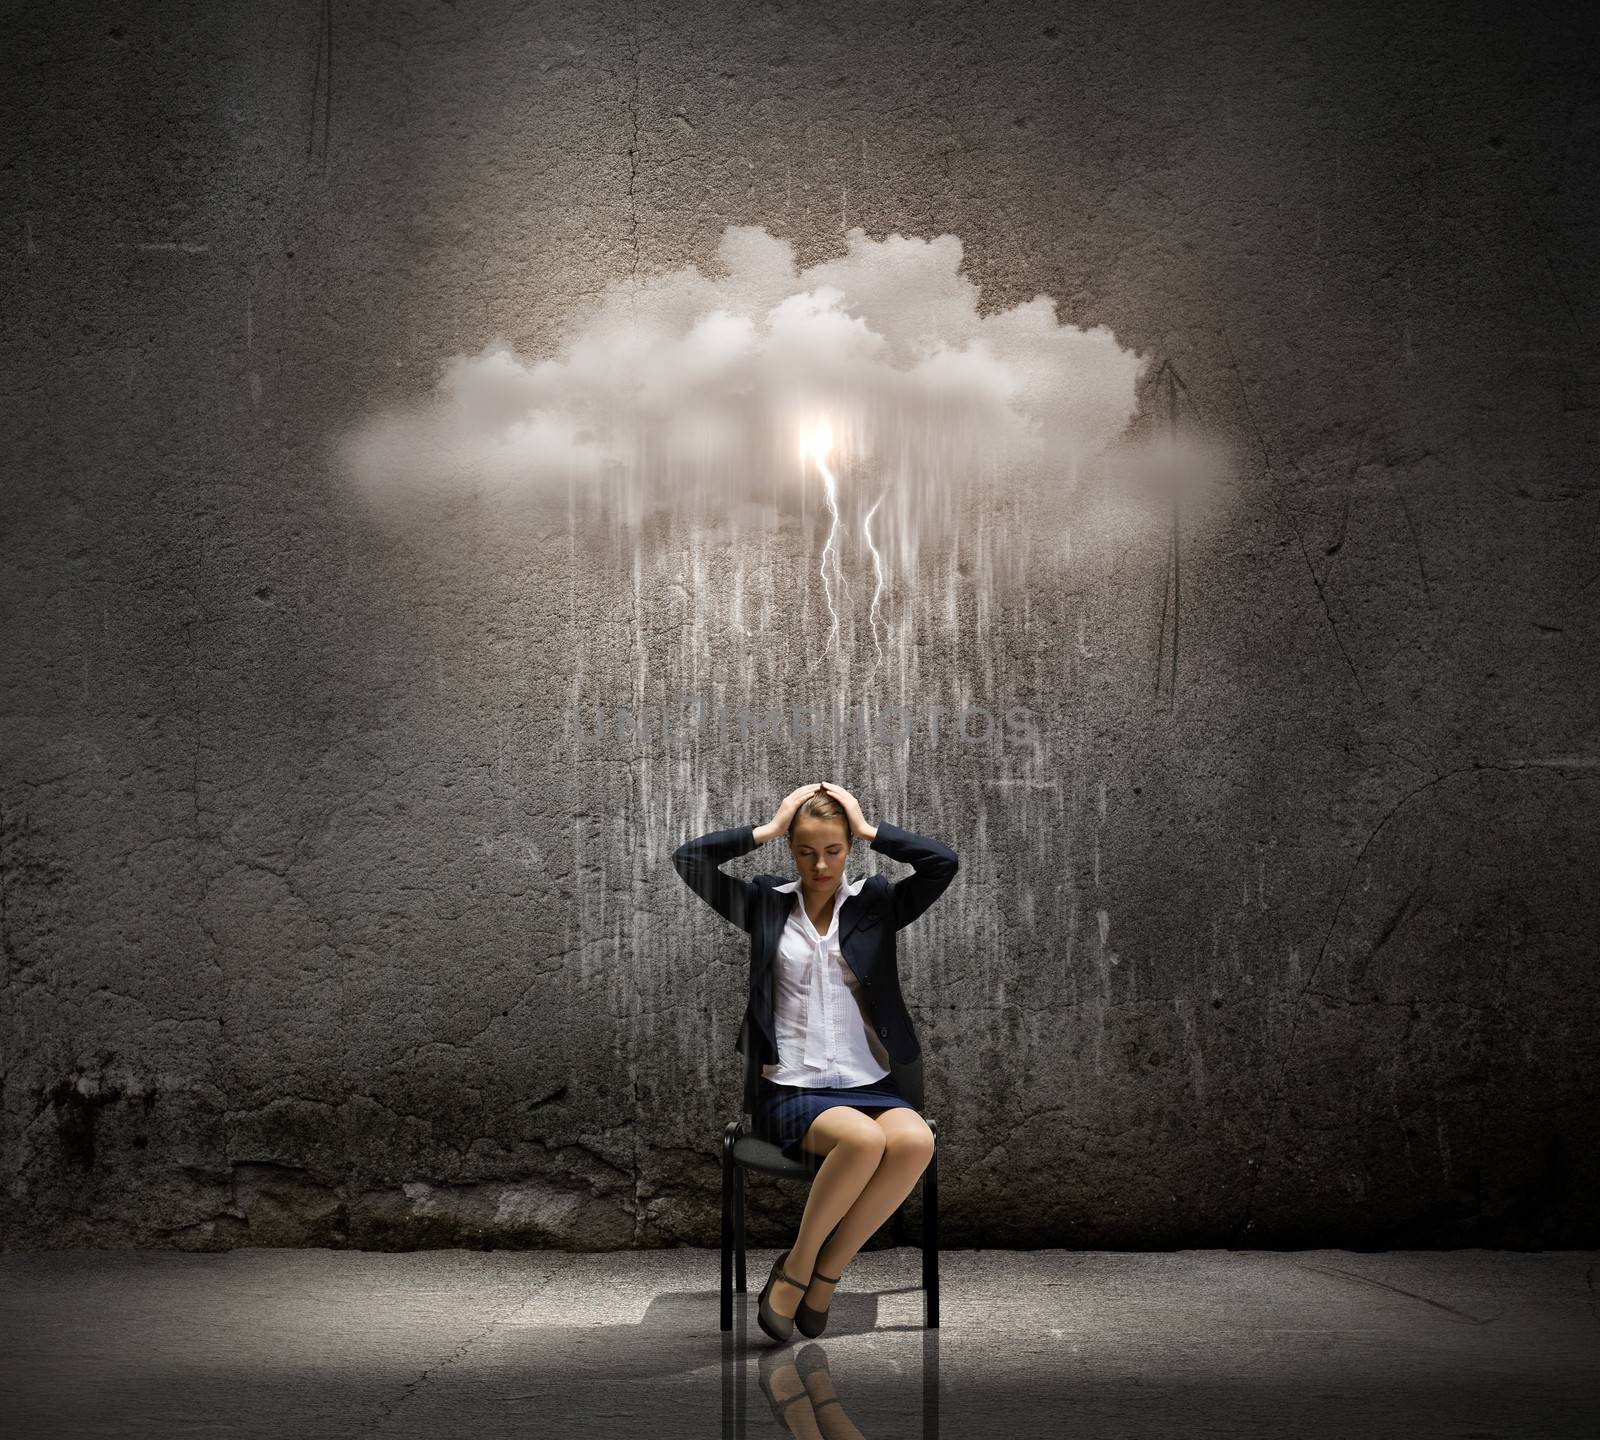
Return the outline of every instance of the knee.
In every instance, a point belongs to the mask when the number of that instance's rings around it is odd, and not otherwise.
[[[931,1129],[919,1119],[915,1125],[902,1123],[885,1137],[885,1147],[886,1157],[907,1164],[915,1163],[919,1171],[926,1166],[934,1154],[935,1140]]]
[[[848,1147],[851,1153],[875,1164],[884,1156],[886,1145],[886,1138],[883,1131],[869,1119],[861,1116],[861,1123],[849,1125],[839,1143]]]

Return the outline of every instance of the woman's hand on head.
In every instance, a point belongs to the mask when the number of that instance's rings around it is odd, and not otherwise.
[[[758,843],[763,843],[787,831],[795,813],[805,800],[823,788],[820,782],[812,782],[801,786],[790,792],[779,805],[773,817],[766,825],[755,827],[753,834]]]
[[[870,841],[876,837],[877,828],[867,821],[856,797],[842,787],[830,782],[823,782],[820,787],[845,809],[852,835]]]

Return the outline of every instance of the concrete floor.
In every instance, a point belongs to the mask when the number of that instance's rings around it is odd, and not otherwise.
[[[793,1434],[809,1437],[1247,1436],[1586,1437],[1600,1436],[1600,1299],[1597,1252],[948,1252],[942,1257],[941,1330],[924,1332],[915,1249],[868,1251],[850,1268],[825,1339],[773,1347],[755,1325],[753,1294],[739,1302],[732,1336],[717,1329],[717,1253],[371,1252],[246,1249],[227,1252],[65,1251],[0,1254],[0,1431],[11,1440],[121,1435],[323,1437],[782,1435],[764,1391],[787,1397],[806,1385],[817,1400],[836,1393],[842,1405],[787,1405]],[[776,1252],[750,1252],[753,1292]]]

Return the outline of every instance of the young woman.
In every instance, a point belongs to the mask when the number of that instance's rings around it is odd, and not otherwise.
[[[788,1340],[796,1326],[810,1338],[823,1333],[833,1292],[846,1264],[901,1204],[931,1159],[934,1136],[895,1084],[890,1065],[914,1061],[921,1051],[899,990],[894,937],[939,897],[958,871],[958,858],[948,846],[889,824],[869,824],[853,794],[822,781],[792,790],[767,824],[712,832],[681,845],[672,858],[682,878],[720,914],[751,934],[750,991],[737,1048],[755,1044],[762,1066],[754,1123],[758,1136],[777,1143],[792,1159],[803,1149],[821,1157],[795,1240],[774,1265],[758,1303],[758,1322],[775,1340]],[[780,835],[786,835],[798,878],[785,884],[772,874],[745,881],[722,873],[721,864]],[[883,854],[912,865],[915,873],[895,884],[877,875],[851,880],[845,871],[851,843],[858,835]]]

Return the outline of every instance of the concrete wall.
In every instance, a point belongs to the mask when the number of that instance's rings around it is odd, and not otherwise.
[[[0,793],[0,1245],[702,1245],[716,1242],[719,1127],[736,1106],[744,944],[678,883],[666,857],[691,832],[765,818],[787,789],[818,777],[850,785],[872,814],[947,840],[964,861],[953,890],[902,938],[901,965],[941,1135],[942,1236],[949,1245],[1593,1245],[1600,1234],[1597,734],[1595,21],[1569,7],[1440,5],[452,4],[39,5],[12,17],[2,63],[5,715]],[[1174,597],[1169,532],[1120,520],[1089,485],[1050,498],[1059,529],[1000,532],[1025,578],[1005,584],[943,551],[898,599],[917,665],[901,696],[1030,706],[1043,736],[1025,756],[922,735],[906,747],[575,734],[574,695],[615,705],[831,691],[814,661],[816,506],[744,532],[671,511],[608,527],[551,503],[500,514],[467,498],[408,524],[377,523],[335,472],[330,441],[364,416],[428,392],[443,362],[501,335],[527,356],[550,352],[573,309],[614,281],[711,260],[726,226],[750,223],[792,240],[806,263],[842,252],[845,230],[958,237],[987,307],[1037,295],[1183,376],[1182,421],[1224,441],[1232,460],[1212,501],[1183,525]],[[798,1192],[757,1186],[754,1238],[778,1238]],[[735,867],[783,870],[777,846]]]

